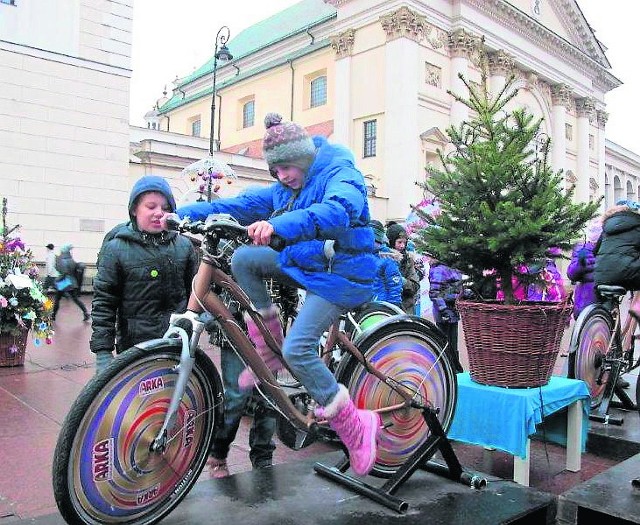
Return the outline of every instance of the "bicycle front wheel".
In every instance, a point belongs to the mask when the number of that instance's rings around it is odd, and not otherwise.
[[[457,383],[455,371],[444,350],[444,341],[438,331],[407,319],[383,324],[357,345],[370,364],[408,392],[412,393],[417,404],[438,410],[437,416],[445,433],[451,424],[457,400]],[[391,477],[430,435],[430,430],[419,408],[405,408],[381,415],[385,426],[379,437],[377,458],[371,474],[380,477]],[[374,410],[382,409],[403,403],[403,397],[371,373],[353,356],[349,355],[347,360],[339,369],[336,375],[338,381],[346,386],[357,408]]]
[[[219,374],[211,361],[201,350],[197,351],[195,363],[178,410],[174,428],[169,429],[165,451],[151,451],[150,447],[163,423],[178,376],[176,368],[180,359],[181,347],[164,341],[154,349],[132,348],[117,357],[104,372],[96,376],[84,387],[65,419],[56,446],[53,467],[53,486],[56,502],[63,517],[69,524],[154,524],[169,514],[193,486],[206,463],[215,423],[222,420],[223,392]]]
[[[576,321],[572,338],[568,362],[568,374],[570,378],[584,380],[589,390],[591,398],[591,409],[595,409],[602,403],[604,392],[610,373],[605,364],[605,358],[612,338],[614,334],[614,325],[612,317],[607,310],[599,306],[593,306],[583,312]],[[617,350],[612,347],[612,351]]]

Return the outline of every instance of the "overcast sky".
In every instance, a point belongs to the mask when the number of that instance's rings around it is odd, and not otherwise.
[[[224,24],[230,28],[232,38],[244,29],[294,4],[298,0],[230,0],[183,0],[177,4],[174,0],[134,0],[134,7],[130,122],[135,125],[144,125],[143,117],[161,95],[165,84],[170,95],[174,78],[185,76],[204,63],[213,55],[216,33]],[[640,19],[640,0],[578,0],[580,7],[601,42],[608,48],[607,55],[612,67],[611,72],[625,84],[606,94],[606,99],[609,116],[606,131],[607,138],[639,154],[640,150],[637,127],[640,116],[637,99],[640,89],[640,69],[637,62],[636,46],[633,36],[638,30],[637,24]]]

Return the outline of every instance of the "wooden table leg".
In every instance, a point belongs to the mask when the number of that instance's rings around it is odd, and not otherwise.
[[[518,456],[514,456],[514,480],[515,482],[525,486],[529,486],[530,464],[530,446],[531,440],[527,438],[526,447],[526,457],[527,458],[523,459]]]

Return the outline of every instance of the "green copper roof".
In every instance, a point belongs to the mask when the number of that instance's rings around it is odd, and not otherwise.
[[[301,32],[307,29],[337,16],[336,10],[333,6],[325,4],[323,0],[303,0],[298,3],[244,30],[236,37],[229,40],[228,47],[235,60],[245,57],[263,48]],[[189,75],[180,80],[179,87],[187,84],[200,77],[212,73],[214,59],[213,55],[206,63]]]
[[[330,45],[330,41],[327,39],[317,42],[302,49],[286,55],[281,56],[272,61],[255,68],[241,72],[237,75],[233,76],[222,82],[216,82],[216,87],[218,92],[222,89],[260,73],[274,68],[287,63],[289,61],[314,52],[327,47]],[[210,87],[184,98],[180,93],[174,95],[164,104],[158,110],[158,114],[164,114],[176,108],[204,97],[211,97],[213,89],[211,85]]]

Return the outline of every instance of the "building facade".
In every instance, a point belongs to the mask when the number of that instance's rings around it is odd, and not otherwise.
[[[487,87],[493,94],[500,92],[511,75],[519,94],[510,104],[523,107],[543,119],[543,133],[552,138],[552,167],[565,173],[565,185],[575,185],[575,199],[582,201],[605,194],[607,184],[605,127],[607,119],[605,94],[621,84],[611,71],[604,51],[575,2],[556,0],[444,0],[425,2],[362,0],[305,0],[242,32],[227,43],[234,60],[217,68],[215,134],[222,150],[258,158],[263,130],[262,119],[268,111],[276,111],[306,127],[310,133],[321,133],[351,148],[371,190],[374,215],[383,219],[402,220],[423,196],[415,183],[424,179],[427,164],[438,162],[437,149],[447,150],[446,129],[468,118],[468,108],[448,94],[468,95],[462,76],[475,85],[481,81],[481,62],[488,65]],[[161,129],[190,134],[206,134],[210,128],[213,58],[192,74],[176,82],[172,96],[157,107],[155,124]],[[637,191],[638,183],[634,176],[624,177]]]
[[[234,59],[217,67],[214,138],[221,150],[215,153],[239,175],[221,194],[234,194],[251,184],[267,184],[272,181],[261,153],[264,114],[273,110],[305,126],[310,132],[350,146],[370,188],[372,216],[381,219],[403,219],[422,196],[415,182],[424,179],[427,164],[438,162],[437,149],[447,149],[447,127],[467,118],[466,108],[446,92],[466,94],[458,75],[480,83],[480,57],[487,58],[490,90],[496,93],[512,73],[520,92],[513,102],[544,118],[544,133],[553,138],[552,167],[564,170],[566,183],[576,185],[576,199],[605,195],[607,207],[621,197],[640,199],[640,156],[606,140],[606,93],[620,84],[612,73],[604,51],[574,0],[432,0],[428,2],[389,0],[305,0],[237,34],[227,43]],[[128,126],[133,0],[57,0],[53,2],[0,2],[0,194],[9,200],[10,222],[21,224],[23,237],[39,260],[44,260],[45,244],[73,243],[75,258],[92,266],[104,233],[127,216],[126,204],[132,183],[146,172],[166,176],[181,201],[197,199],[197,182],[185,179],[181,169],[208,154],[213,90],[213,59],[181,80],[148,112],[148,129]]]
[[[44,260],[46,243],[58,246],[71,242],[74,246],[74,256],[81,261],[94,261],[104,233],[125,217],[129,185],[129,96],[132,17],[132,0],[57,0],[53,2],[1,2],[0,10],[0,194],[8,199],[10,223],[21,225],[21,236],[33,250],[36,259]]]

